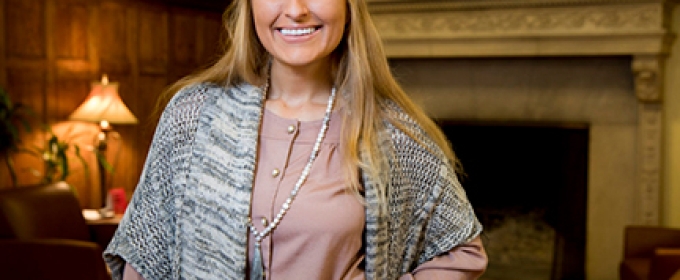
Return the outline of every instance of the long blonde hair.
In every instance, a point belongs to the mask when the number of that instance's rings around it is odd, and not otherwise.
[[[347,0],[349,19],[345,36],[334,53],[336,64],[332,72],[335,73],[335,83],[347,109],[347,113],[343,123],[342,141],[345,153],[343,157],[344,173],[347,179],[349,189],[358,194],[362,187],[359,169],[380,180],[389,180],[389,178],[380,178],[380,169],[385,168],[386,156],[380,148],[380,134],[384,129],[385,119],[408,134],[401,123],[386,113],[385,102],[389,100],[394,102],[413,118],[443,151],[450,162],[457,167],[458,162],[446,137],[439,128],[407,95],[392,75],[378,32],[371,19],[365,0]],[[159,108],[164,107],[168,100],[179,90],[187,85],[204,82],[210,82],[230,86],[245,82],[255,85],[262,85],[265,81],[269,55],[259,41],[254,28],[250,0],[234,0],[224,12],[224,23],[227,34],[224,53],[218,61],[209,68],[179,80],[165,91],[159,102]],[[379,197],[385,198],[385,186],[388,181],[384,181],[378,191]]]

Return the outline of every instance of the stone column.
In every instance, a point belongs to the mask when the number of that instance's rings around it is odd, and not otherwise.
[[[661,220],[660,211],[661,207],[660,200],[662,182],[661,177],[663,160],[662,156],[663,122],[663,69],[665,56],[657,55],[638,55],[633,58],[632,67],[634,76],[635,90],[638,101],[638,146],[637,156],[638,160],[637,167],[638,188],[636,200],[637,204],[636,224],[651,225],[658,225]]]

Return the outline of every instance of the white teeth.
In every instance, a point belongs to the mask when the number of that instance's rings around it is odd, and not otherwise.
[[[280,29],[280,31],[283,35],[290,36],[300,36],[307,35],[312,33],[317,29],[315,28],[309,27],[311,28],[295,29]]]

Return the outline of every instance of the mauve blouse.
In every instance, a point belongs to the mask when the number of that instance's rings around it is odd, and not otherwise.
[[[361,263],[364,257],[362,247],[362,235],[365,217],[364,206],[354,195],[346,190],[341,163],[342,150],[340,146],[341,110],[336,110],[331,116],[328,130],[307,178],[287,213],[273,232],[261,242],[265,275],[267,279],[310,279],[341,279],[354,280],[365,279]],[[251,210],[253,225],[261,232],[278,213],[281,206],[288,197],[308,160],[323,121],[301,121],[279,117],[268,110],[264,111]],[[419,266],[411,273],[402,276],[399,280],[420,279],[475,279],[483,273],[488,260],[479,236],[471,242],[454,248],[449,252]],[[123,275],[124,280],[144,279],[128,264]],[[254,240],[252,234],[249,238],[249,257],[252,263]]]

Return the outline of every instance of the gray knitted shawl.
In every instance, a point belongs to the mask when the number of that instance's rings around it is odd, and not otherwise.
[[[258,135],[263,105],[263,91],[251,85],[226,88],[208,83],[184,88],[171,100],[160,120],[136,191],[113,239],[103,255],[112,270],[114,279],[121,279],[125,262],[129,262],[145,279],[245,279],[247,259],[248,218],[257,152]],[[390,110],[419,142],[387,123],[388,145],[381,145],[389,155],[388,207],[379,207],[376,186],[380,181],[363,174],[366,202],[365,259],[366,279],[395,279],[426,261],[476,237],[482,229],[451,166],[437,147],[411,118],[393,106]]]

